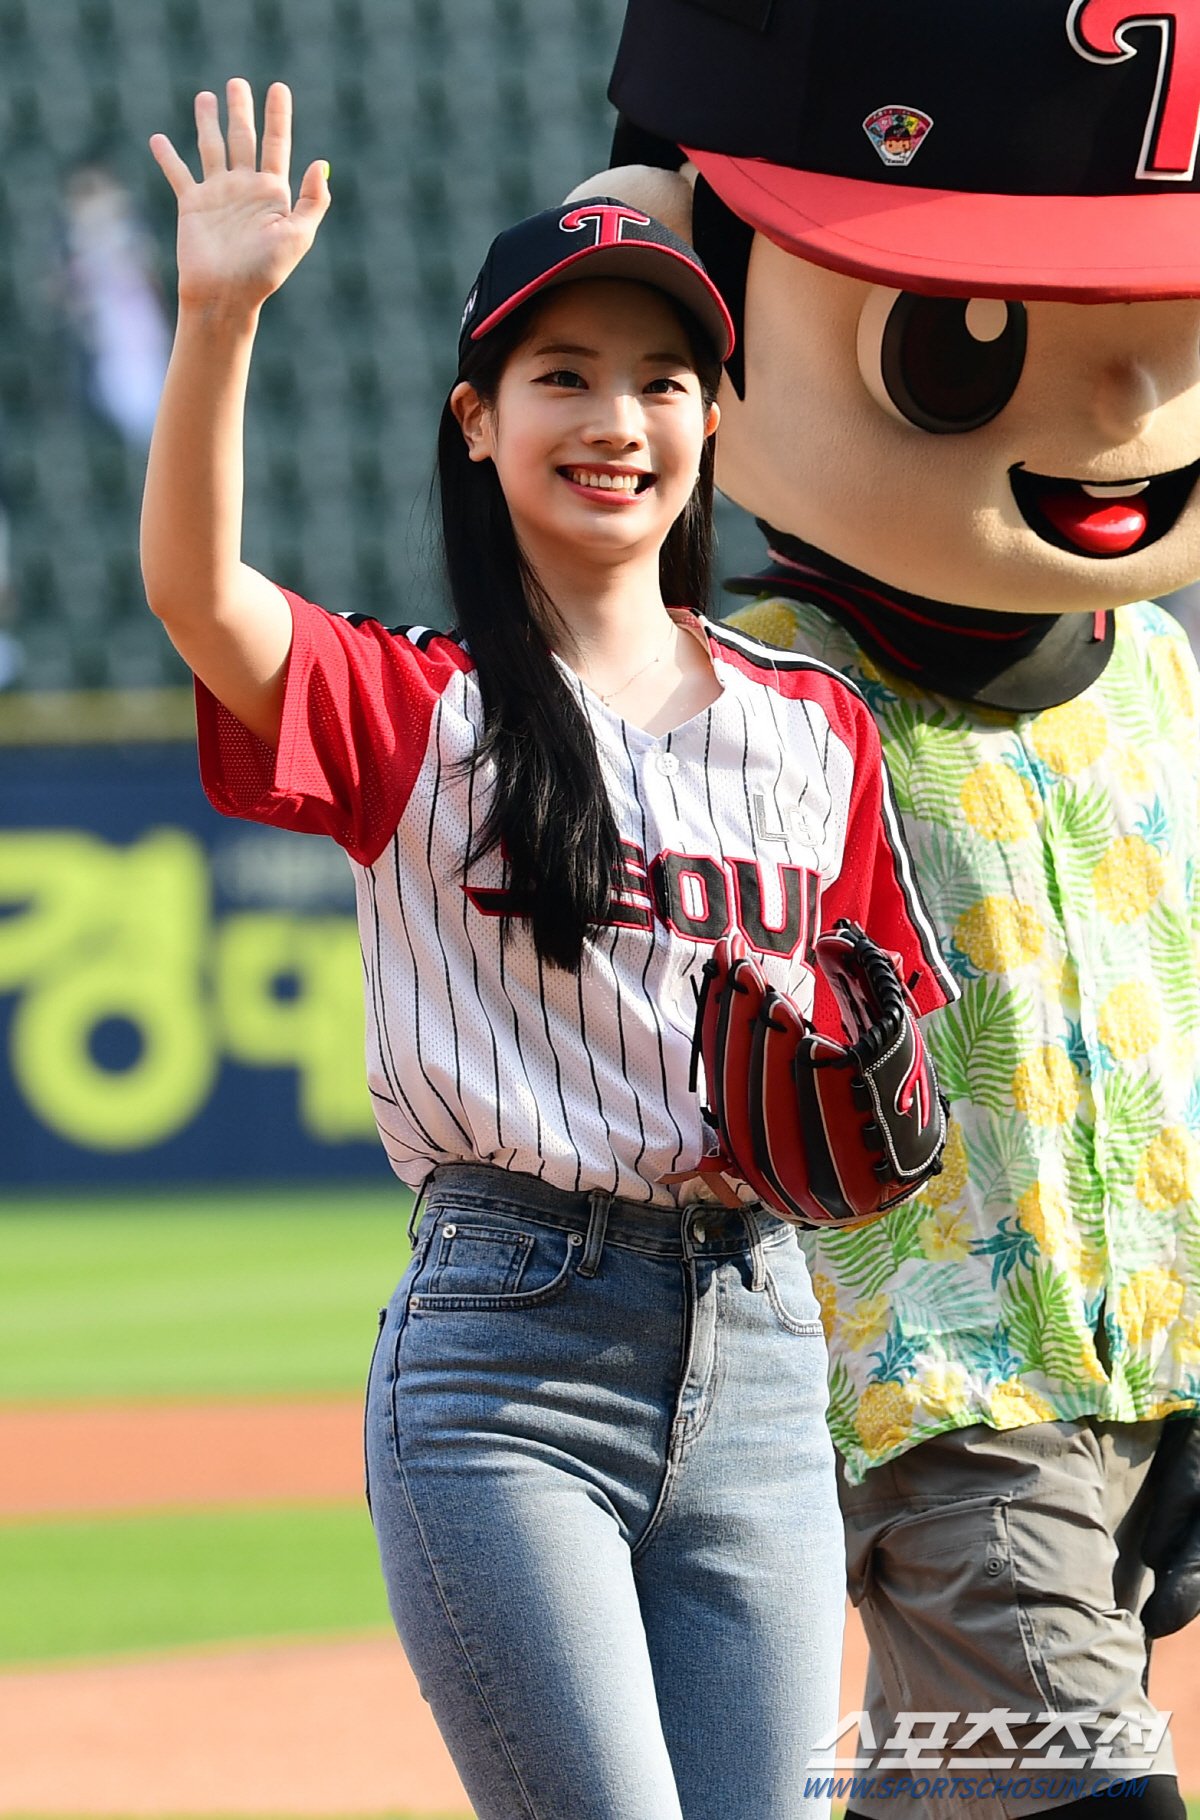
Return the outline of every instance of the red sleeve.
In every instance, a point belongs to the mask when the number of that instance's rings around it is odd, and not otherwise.
[[[310,833],[328,834],[358,862],[369,865],[380,855],[396,829],[422,764],[436,702],[457,673],[472,668],[469,657],[450,639],[434,635],[420,647],[404,630],[390,631],[375,621],[341,618],[285,591],[294,623],[279,744],[274,751],[227,711],[197,678],[195,685],[201,779],[208,798],[221,813]]]
[[[958,988],[942,956],[933,922],[920,894],[875,725],[868,708],[857,696],[845,690],[846,711],[838,729],[854,756],[855,766],[841,873],[823,892],[821,926],[828,928],[840,916],[857,921],[878,946],[902,955],[902,972],[921,1015],[937,1009],[959,996]]]

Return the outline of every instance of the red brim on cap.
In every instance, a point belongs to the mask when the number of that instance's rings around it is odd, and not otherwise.
[[[647,283],[669,294],[691,311],[708,333],[719,360],[728,360],[735,341],[733,321],[722,297],[705,273],[684,255],[656,242],[623,239],[619,244],[587,246],[574,251],[509,297],[471,330],[470,340],[478,340],[534,294],[576,278],[615,278]],[[585,260],[589,264],[586,274],[575,269]]]
[[[684,152],[729,209],[774,242],[816,264],[871,282],[930,294],[1092,302],[1200,298],[1200,194],[1160,185],[1155,195],[1075,196],[1013,195],[922,189],[844,178],[684,147]]]

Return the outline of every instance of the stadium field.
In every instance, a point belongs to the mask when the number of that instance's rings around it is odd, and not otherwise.
[[[0,1402],[335,1394],[360,1391],[375,1331],[375,1317],[407,1263],[410,1196],[398,1187],[250,1191],[243,1193],[164,1193],[81,1199],[0,1198],[0,1251],[4,1255],[5,1317],[0,1326]]]
[[[106,1733],[127,1713],[119,1772],[128,1777],[129,1811],[104,1802],[103,1820],[237,1820],[245,1770],[232,1748],[221,1800],[147,1806],[141,1751],[173,1726],[176,1753],[204,1721],[195,1701],[208,1697],[231,1739],[230,1705],[259,1698],[272,1676],[310,1700],[314,1726],[326,1716],[331,1690],[368,1704],[365,1773],[396,1796],[351,1796],[342,1777],[345,1721],[339,1708],[337,1753],[309,1738],[313,1764],[337,1769],[319,1820],[470,1820],[452,1805],[457,1787],[427,1712],[392,1636],[361,1485],[361,1394],[378,1315],[407,1261],[408,1198],[398,1190],[327,1186],[302,1190],[0,1198],[5,1317],[0,1323],[0,1422],[50,1462],[64,1432],[85,1436],[76,1501],[17,1502],[21,1459],[0,1483],[0,1816],[7,1820],[98,1820],[86,1783],[50,1806],[39,1787],[24,1798],[5,1798],[6,1748],[57,1771],[64,1700],[81,1738],[112,1674],[131,1698],[102,1705]],[[334,1436],[330,1475],[268,1482],[282,1454],[278,1447],[253,1484],[228,1479],[246,1457],[246,1433],[278,1434],[285,1420],[297,1423],[298,1447],[316,1453]],[[228,1411],[241,1415],[241,1441],[228,1449],[220,1496],[194,1495],[212,1464],[173,1483],[165,1442],[177,1425],[184,1447],[207,1448]],[[260,1769],[279,1820],[314,1810],[285,1738],[264,1749]],[[100,1496],[132,1462],[141,1464],[136,1508]],[[1191,1712],[1183,1653],[1159,1699]],[[103,1453],[127,1419],[136,1451],[113,1463]],[[177,1690],[149,1725],[136,1707],[168,1686]],[[265,1733],[276,1713],[262,1705]],[[206,1733],[209,1759],[220,1742]],[[845,1711],[857,1703],[846,1683]]]

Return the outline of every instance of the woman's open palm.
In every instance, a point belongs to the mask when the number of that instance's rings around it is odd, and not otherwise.
[[[202,176],[199,183],[165,134],[152,135],[149,147],[176,195],[179,211],[177,252],[180,301],[256,306],[283,284],[310,248],[330,202],[326,166],[318,160],[307,167],[293,207],[289,180],[292,128],[292,96],[285,83],[272,83],[266,95],[261,153],[259,161],[253,96],[248,81],[235,77],[226,84],[227,134],[222,135],[216,94],[205,91],[195,97],[195,119]]]

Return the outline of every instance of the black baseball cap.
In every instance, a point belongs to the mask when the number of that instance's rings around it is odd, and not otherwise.
[[[543,290],[581,277],[633,279],[659,289],[687,308],[710,338],[717,358],[725,360],[732,351],[735,335],[729,311],[693,248],[658,220],[612,197],[600,196],[542,211],[505,230],[494,239],[465,305],[459,336],[459,356],[528,299]]]
[[[627,122],[679,148],[731,211],[775,242],[815,263],[868,280],[930,293],[1098,301],[1200,296],[1200,5],[1197,0],[811,0],[630,0],[609,94]]]

